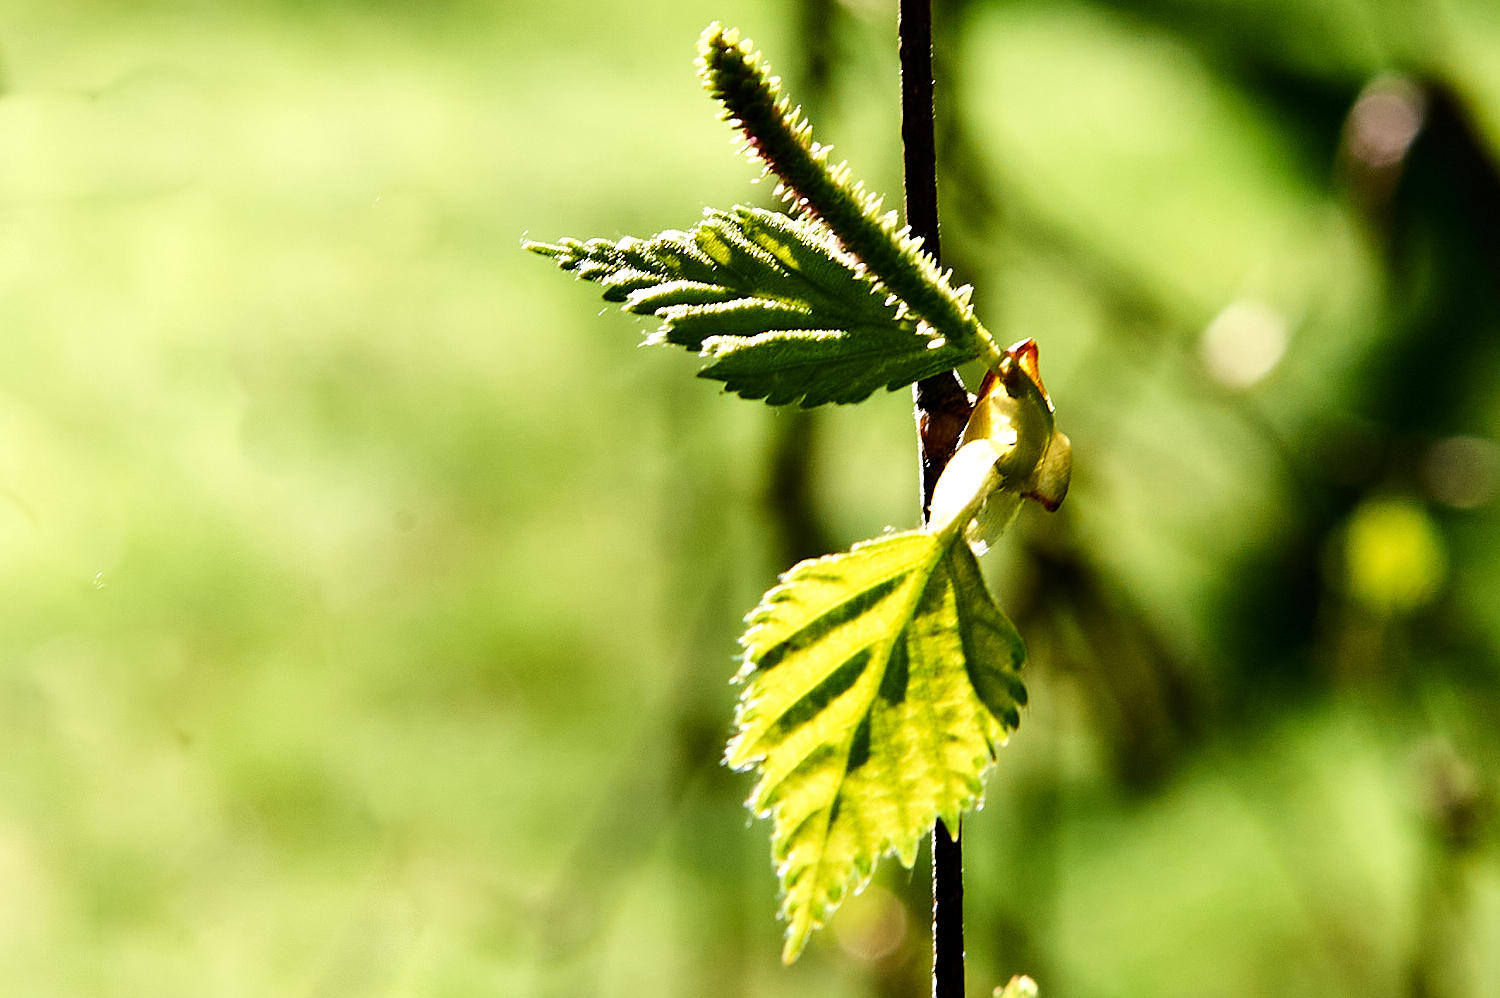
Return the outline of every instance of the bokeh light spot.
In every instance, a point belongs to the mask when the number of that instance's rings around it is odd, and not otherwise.
[[[1356,508],[1346,527],[1344,568],[1346,589],[1353,599],[1380,614],[1398,614],[1415,610],[1430,602],[1440,590],[1447,573],[1447,556],[1440,533],[1425,509],[1413,501],[1396,498],[1379,498],[1366,501]]]
[[[1422,126],[1425,115],[1425,102],[1420,90],[1408,80],[1398,77],[1383,77],[1373,81],[1363,90],[1350,111],[1346,134],[1349,154],[1370,169],[1385,169],[1400,163]]]
[[[1234,389],[1247,389],[1267,376],[1281,360],[1287,345],[1287,322],[1279,311],[1260,301],[1242,299],[1231,303],[1213,319],[1204,331],[1200,344],[1200,355],[1209,374],[1221,384]]]
[[[832,924],[840,948],[849,956],[863,963],[872,963],[888,958],[898,951],[909,935],[909,919],[905,908],[897,897],[888,890],[872,884],[858,896],[848,900]]]

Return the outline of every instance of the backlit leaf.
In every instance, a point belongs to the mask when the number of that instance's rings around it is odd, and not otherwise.
[[[556,244],[526,243],[527,248],[555,259],[560,267],[604,286],[604,296],[632,313],[655,316],[663,323],[647,340],[693,349],[709,360],[699,375],[724,382],[729,391],[777,405],[799,402],[804,406],[861,401],[879,388],[896,389],[951,368],[977,355],[975,348],[961,349],[936,333],[845,251],[820,223],[740,205],[728,212],[710,211],[691,232],[669,230],[645,240],[628,237],[619,241],[565,239]]]
[[[866,884],[879,857],[893,853],[908,867],[937,816],[956,829],[959,815],[980,800],[983,776],[1018,719],[1026,694],[1018,673],[1025,654],[1020,637],[985,589],[975,558],[955,530],[899,533],[863,543],[842,554],[802,562],[788,571],[747,619],[742,696],[726,761],[736,769],[757,768],[760,778],[748,803],[755,813],[773,818],[773,855],[782,887],[782,915],[788,922],[784,959],[791,962],[842,897]]]

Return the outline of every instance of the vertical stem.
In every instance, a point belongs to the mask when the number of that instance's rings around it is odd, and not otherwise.
[[[943,820],[938,818],[932,833],[933,954],[932,998],[964,998],[965,982],[965,957],[963,927],[963,865],[961,840],[956,830],[951,836]]]
[[[931,17],[930,0],[900,0],[898,31],[901,72],[903,157],[906,222],[936,260],[939,253],[934,125]],[[932,834],[933,892],[933,998],[964,998],[963,890],[961,841],[938,819]],[[922,481],[922,513],[925,521],[937,479],[949,460],[972,405],[956,372],[947,372],[916,384],[914,391]]]
[[[939,256],[934,127],[930,0],[900,0],[898,33],[901,68],[903,161],[906,221],[936,261]],[[971,410],[971,401],[956,372],[946,372],[917,383],[914,391],[922,486],[922,513],[925,520],[937,479],[950,458]]]
[[[936,258],[939,254],[935,160],[934,91],[930,0],[901,0],[899,8],[898,42],[901,68],[902,109],[901,125],[904,161],[906,221],[915,233],[924,239],[927,250]]]

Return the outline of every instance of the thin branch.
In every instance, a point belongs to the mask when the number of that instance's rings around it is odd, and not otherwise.
[[[939,255],[933,101],[932,45],[930,0],[900,0],[898,31],[901,74],[905,220],[936,261]],[[964,998],[963,890],[961,841],[939,819],[932,833],[933,891],[933,964],[932,993],[935,998]],[[951,457],[970,410],[971,402],[956,372],[948,372],[919,382],[914,389],[922,483],[922,513],[925,521],[937,479]]]

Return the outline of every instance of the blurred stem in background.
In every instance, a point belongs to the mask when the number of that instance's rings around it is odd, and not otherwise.
[[[821,458],[824,414],[819,410],[787,406],[769,413],[772,437],[768,455],[768,484],[766,495],[779,563],[787,566],[835,551],[840,545],[828,529],[813,489]],[[805,0],[795,6],[800,62],[794,77],[796,91],[809,120],[816,121],[829,135],[838,133],[835,93],[844,61],[841,38],[850,21],[847,8],[837,0]],[[874,992],[882,998],[900,998],[926,990],[929,967],[920,948],[901,934],[901,943],[873,958],[864,958]],[[875,925],[921,925],[930,896],[916,888],[915,880],[896,873],[894,887],[906,914],[895,920],[887,906],[897,903],[891,894],[877,889],[870,892]],[[858,951],[861,927],[848,935]],[[843,921],[852,925],[857,921],[846,914]]]
[[[819,463],[822,417],[815,409],[786,406],[774,410],[769,416],[772,436],[769,450],[765,499],[776,536],[777,562],[789,566],[807,558],[819,556],[837,549],[823,521],[813,493],[814,475]],[[794,80],[809,121],[829,122],[833,90],[840,62],[838,36],[842,7],[836,0],[805,0],[795,5],[799,63]]]
[[[1481,779],[1476,769],[1447,742],[1433,741],[1413,759],[1421,816],[1425,831],[1417,912],[1418,920],[1409,984],[1409,998],[1463,998],[1471,993],[1477,969],[1458,941],[1473,938],[1471,878],[1483,843],[1481,837],[1493,802],[1485,800]]]
[[[536,922],[543,929],[542,960],[554,977],[541,991],[560,996],[588,990],[597,976],[591,964],[612,906],[608,901],[667,833],[678,804],[693,782],[719,765],[724,725],[717,700],[690,692],[717,688],[717,677],[704,665],[720,658],[712,640],[727,594],[722,587],[701,609],[681,657],[678,678],[667,687],[678,692],[653,718],[640,749],[623,755],[627,761],[573,851],[574,858]],[[766,545],[779,564],[788,565],[835,550],[813,492],[820,454],[821,424],[818,411],[789,406],[767,410],[769,433],[763,498],[773,535]],[[839,66],[838,28],[844,12],[836,0],[809,0],[797,5],[798,72],[796,89],[811,120],[826,121]],[[721,994],[732,997],[741,974],[722,981]],[[651,820],[641,821],[641,802],[653,802],[657,813]],[[899,974],[894,994],[902,993],[907,983]],[[582,890],[590,891],[591,904],[580,904]],[[693,483],[683,480],[684,493],[692,491]],[[661,766],[664,751],[669,765]]]

